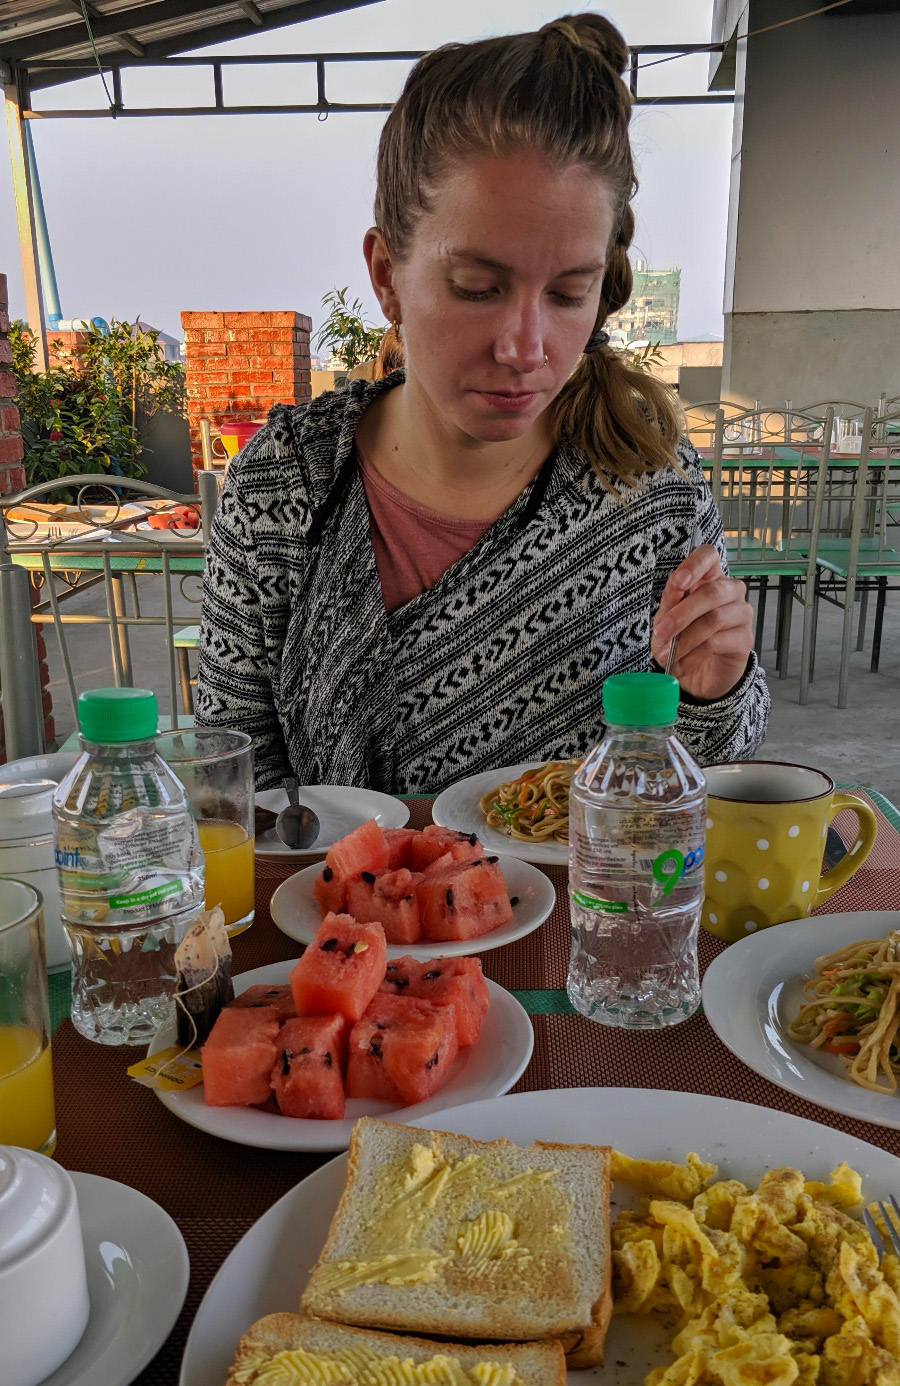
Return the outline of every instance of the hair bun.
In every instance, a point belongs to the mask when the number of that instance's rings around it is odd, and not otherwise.
[[[556,35],[574,47],[583,50],[601,59],[614,69],[619,76],[623,75],[629,65],[629,48],[622,35],[612,23],[601,15],[585,13],[562,17],[543,26],[538,33],[545,36]]]

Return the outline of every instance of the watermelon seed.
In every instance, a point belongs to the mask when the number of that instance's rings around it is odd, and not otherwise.
[[[510,902],[511,906],[516,906],[520,902],[518,896],[510,897]]]
[[[491,855],[485,859],[490,863],[496,863],[499,861],[499,857],[495,855]]]
[[[439,978],[442,973],[438,970],[433,970],[428,972],[423,976],[423,980],[433,980]]]
[[[387,1026],[384,1024],[379,1022],[375,1022],[376,1028],[383,1031],[387,1029]]]
[[[381,1058],[383,1057],[380,1044],[377,1040],[373,1039],[370,1045],[369,1053],[374,1057]]]
[[[301,1055],[310,1053],[311,1051],[310,1047],[303,1047],[297,1052]]]
[[[425,1063],[425,1069],[428,1070],[436,1066],[439,1061],[439,1051],[437,1051],[433,1057]]]
[[[326,1068],[332,1068],[333,1064],[333,1058],[331,1052],[326,1052],[324,1056],[324,1064]]]
[[[452,908],[453,904],[453,894],[452,889],[448,889],[445,897],[447,906]]]
[[[468,838],[469,843],[474,846],[478,844],[478,840],[476,834],[471,833]]]
[[[321,951],[334,951],[338,945],[338,938],[332,938],[325,941],[321,946]]]
[[[367,942],[359,940],[352,946],[352,952],[355,954],[359,954],[367,951],[369,946]]]
[[[412,894],[409,894],[403,897],[404,901],[410,901],[414,898]]]
[[[375,874],[369,871],[362,871],[361,876],[362,880],[370,884],[374,883],[376,879]]]
[[[289,1075],[291,1062],[293,1058],[293,1052],[289,1050],[285,1050],[283,1054],[282,1067],[282,1075],[286,1076]]]
[[[399,989],[401,989],[409,985],[409,978],[398,977],[391,983]]]
[[[333,869],[327,866],[323,869],[322,877],[327,884],[333,879]]]

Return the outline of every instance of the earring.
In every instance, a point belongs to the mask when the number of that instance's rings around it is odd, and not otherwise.
[[[396,338],[399,342],[401,339],[401,325],[399,321],[395,320],[392,323],[392,327]]]

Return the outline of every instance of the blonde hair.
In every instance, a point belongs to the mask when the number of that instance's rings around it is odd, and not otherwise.
[[[595,331],[630,299],[633,277],[627,254],[635,226],[630,202],[638,188],[628,130],[633,99],[621,76],[628,63],[628,48],[620,32],[604,17],[582,13],[555,21],[534,32],[442,47],[417,62],[384,126],[378,151],[375,220],[392,255],[402,262],[420,219],[431,210],[435,188],[447,167],[474,154],[501,157],[524,150],[540,152],[554,167],[581,164],[606,181],[615,205],[614,229],[607,258]],[[680,411],[671,389],[629,365],[622,355],[607,345],[583,355],[551,407],[555,440],[584,452],[602,480],[607,471],[632,484],[640,475],[675,464],[675,447],[681,432]]]
[[[403,367],[405,363],[405,355],[402,341],[393,325],[388,327],[383,336],[375,359],[372,378],[376,380],[380,379]]]

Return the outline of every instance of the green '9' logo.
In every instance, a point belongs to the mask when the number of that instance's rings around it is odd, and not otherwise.
[[[662,853],[653,860],[652,871],[655,880],[663,886],[663,898],[667,897],[681,877],[685,866],[685,859],[682,853],[674,848]]]

